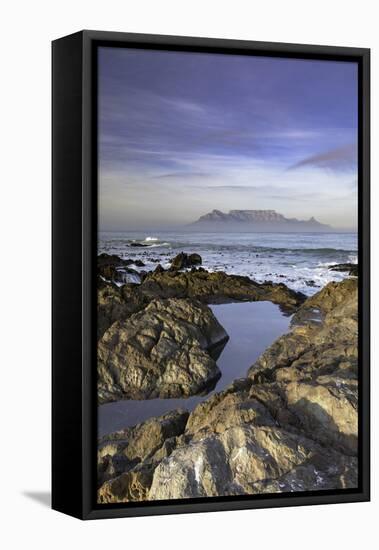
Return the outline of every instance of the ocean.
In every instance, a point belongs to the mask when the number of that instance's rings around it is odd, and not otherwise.
[[[146,265],[138,267],[130,266],[138,271],[155,269],[159,262],[164,268],[170,267],[170,260],[181,251],[188,253],[196,252],[202,256],[203,267],[210,271],[224,271],[229,274],[234,274],[248,276],[258,282],[268,281],[285,283],[288,287],[311,296],[329,282],[342,280],[346,274],[329,270],[329,266],[341,263],[357,263],[357,233],[211,233],[162,231],[149,234],[141,232],[100,232],[98,242],[98,251],[117,255],[122,258],[141,260]]]

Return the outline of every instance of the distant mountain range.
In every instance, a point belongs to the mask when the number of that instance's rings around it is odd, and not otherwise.
[[[313,216],[308,220],[299,220],[295,218],[287,218],[274,210],[231,210],[227,213],[215,209],[208,213],[202,216],[195,222],[190,225],[194,229],[209,231],[227,231],[258,232],[301,232],[305,231],[320,232],[327,232],[332,230],[331,226],[318,222]]]

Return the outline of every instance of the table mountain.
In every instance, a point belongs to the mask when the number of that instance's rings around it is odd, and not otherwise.
[[[271,231],[280,232],[324,231],[327,232],[332,229],[330,225],[323,224],[312,217],[308,220],[299,220],[295,218],[287,218],[274,210],[231,210],[227,213],[215,209],[210,212],[202,216],[190,226],[199,230],[222,231],[248,231],[267,232]]]

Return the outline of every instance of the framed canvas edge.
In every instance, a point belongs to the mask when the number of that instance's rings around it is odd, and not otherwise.
[[[216,39],[95,31],[81,31],[83,64],[82,87],[83,91],[82,102],[82,269],[81,279],[82,291],[82,366],[81,374],[82,390],[81,416],[82,450],[81,458],[82,478],[82,514],[73,514],[82,519],[95,519],[198,512],[206,512],[292,506],[363,502],[370,500],[370,333],[370,207],[369,203],[370,183],[370,49],[362,48],[257,42],[225,39]],[[95,165],[92,153],[97,136],[94,130],[96,119],[93,98],[93,77],[94,63],[93,50],[100,42],[117,42],[126,45],[137,44],[142,47],[207,49],[221,52],[235,53],[244,50],[248,54],[258,51],[271,55],[289,55],[331,59],[342,56],[358,62],[360,67],[360,108],[361,136],[359,156],[360,209],[359,213],[360,261],[360,347],[363,375],[360,386],[360,422],[359,437],[361,441],[361,490],[314,494],[272,495],[260,495],[246,498],[233,497],[229,500],[210,498],[203,501],[188,499],[163,503],[151,502],[100,507],[95,504],[94,461],[96,454],[96,420],[94,416],[94,392],[96,381],[91,368],[93,364],[94,319],[95,313],[93,300],[96,259],[93,255],[96,224],[97,197],[94,191]]]

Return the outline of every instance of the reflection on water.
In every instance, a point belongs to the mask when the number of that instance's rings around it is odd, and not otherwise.
[[[153,416],[158,416],[179,407],[191,410],[210,395],[227,387],[233,380],[246,376],[247,370],[271,343],[288,329],[290,321],[288,316],[283,315],[278,306],[268,302],[244,302],[210,306],[215,315],[228,334],[230,338],[217,361],[218,366],[222,374],[214,390],[205,395],[186,398],[135,400],[124,400],[101,405],[98,410],[98,432],[99,436],[134,425]]]

